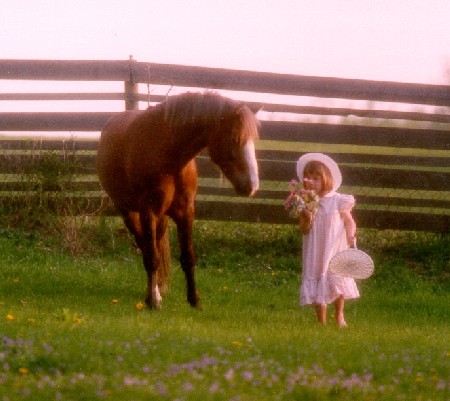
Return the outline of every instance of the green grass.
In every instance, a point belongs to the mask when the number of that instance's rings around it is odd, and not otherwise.
[[[174,248],[174,265],[171,290],[165,295],[161,312],[136,308],[144,295],[145,277],[140,258],[116,223],[108,220],[101,223],[89,246],[77,257],[72,256],[58,236],[7,229],[0,230],[0,400],[157,400],[448,400],[450,395],[449,370],[449,237],[423,233],[382,232],[366,230],[360,232],[359,246],[375,257],[376,275],[359,284],[362,299],[346,304],[348,329],[338,330],[332,322],[325,328],[316,324],[312,310],[299,308],[298,303],[300,237],[295,227],[235,223],[195,222],[195,241],[198,258],[197,280],[204,310],[192,310],[185,301],[184,280],[176,259],[178,251]]]

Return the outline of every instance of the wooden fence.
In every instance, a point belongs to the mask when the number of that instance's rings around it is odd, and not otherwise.
[[[126,109],[137,109],[140,102],[149,102],[149,94],[139,93],[139,84],[158,86],[235,91],[238,98],[243,92],[262,94],[290,95],[285,102],[246,101],[250,107],[265,112],[257,152],[262,187],[254,199],[243,199],[235,196],[229,185],[223,182],[218,171],[204,154],[197,157],[200,179],[199,195],[197,201],[197,216],[202,219],[291,223],[283,208],[283,200],[287,194],[289,181],[295,177],[295,163],[302,152],[319,151],[329,154],[340,164],[343,174],[343,191],[355,194],[357,201],[355,216],[359,226],[383,229],[400,229],[450,232],[450,86],[428,85],[313,77],[158,64],[130,61],[68,61],[0,60],[0,79],[11,80],[92,81],[124,81],[124,91],[117,93],[0,93],[0,101],[15,102],[30,100],[62,101],[67,100],[124,101]],[[105,196],[100,190],[95,174],[94,163],[97,140],[42,140],[38,143],[5,137],[1,138],[0,189],[2,199],[25,188],[23,181],[19,182],[17,176],[36,154],[47,150],[61,156],[76,155],[79,161],[76,180],[67,191],[76,191],[98,203]],[[17,131],[64,132],[99,131],[114,112],[16,112],[0,112],[0,132]],[[293,96],[385,102],[415,105],[415,110],[402,111],[396,108],[342,107],[300,105],[292,101]],[[165,96],[152,94],[151,103],[162,101]],[[309,122],[312,116],[323,116],[323,121]]]

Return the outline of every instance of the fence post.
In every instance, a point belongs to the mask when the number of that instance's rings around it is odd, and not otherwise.
[[[124,82],[125,98],[125,110],[139,110],[138,95],[138,84],[134,83],[133,74],[133,68],[132,63],[136,61],[134,61],[132,56],[130,56],[129,70],[130,72],[129,76],[129,80]]]

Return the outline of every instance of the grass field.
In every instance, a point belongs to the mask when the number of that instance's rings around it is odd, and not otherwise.
[[[345,305],[349,329],[337,329],[332,320],[326,327],[316,325],[312,310],[298,307],[300,237],[295,226],[285,226],[208,222],[195,222],[195,237],[198,260],[197,280],[203,304],[203,311],[192,310],[185,301],[184,280],[173,251],[174,265],[171,289],[164,298],[162,311],[150,311],[142,306],[146,278],[139,255],[130,245],[130,240],[113,220],[103,220],[95,224],[77,256],[72,256],[59,235],[3,228],[0,234],[0,400],[213,400],[450,400],[449,293],[449,236],[364,230],[359,233],[359,246],[375,258],[376,272],[371,279],[359,283],[362,299]]]

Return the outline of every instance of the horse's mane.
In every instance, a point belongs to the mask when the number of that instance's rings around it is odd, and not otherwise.
[[[250,138],[255,139],[258,135],[259,122],[252,111],[247,107],[241,103],[232,99],[220,95],[214,92],[196,93],[192,93],[188,92],[183,94],[170,97],[158,106],[164,110],[164,118],[166,122],[175,128],[191,125],[218,126],[226,117],[231,116],[237,119],[240,115],[242,126],[239,134],[242,142]]]

